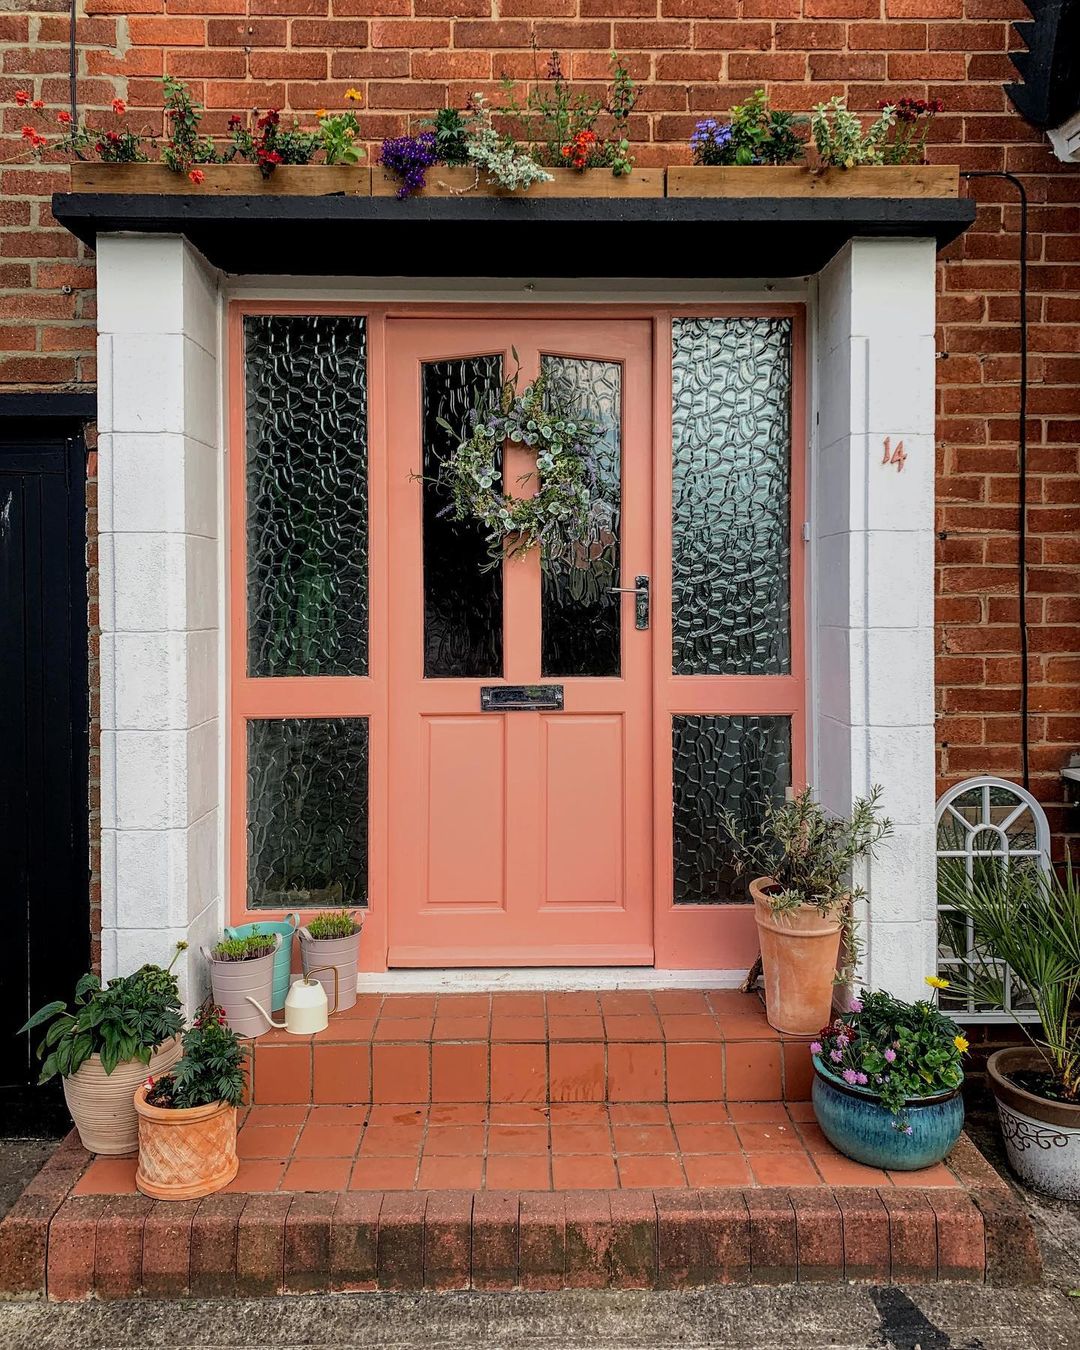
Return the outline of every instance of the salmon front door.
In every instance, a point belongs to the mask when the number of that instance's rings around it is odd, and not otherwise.
[[[387,432],[390,512],[388,965],[459,966],[651,964],[653,959],[651,631],[644,589],[652,573],[652,330],[648,320],[390,318],[387,323]],[[492,565],[481,526],[449,519],[446,494],[434,480],[459,426],[520,366],[520,389],[537,375],[605,429],[596,457],[597,488],[616,509],[613,535],[593,557],[542,563],[537,551]],[[512,443],[503,452],[503,481],[508,492],[528,492],[534,456]]]

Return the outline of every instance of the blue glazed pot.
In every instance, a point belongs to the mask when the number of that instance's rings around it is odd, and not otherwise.
[[[892,1170],[918,1170],[941,1162],[954,1146],[963,1128],[964,1107],[960,1088],[931,1097],[909,1099],[905,1108],[912,1131],[909,1135],[895,1128],[893,1115],[867,1087],[850,1086],[827,1069],[818,1056],[814,1056],[813,1104],[819,1125],[829,1142],[847,1157],[870,1166]]]
[[[266,920],[225,928],[225,936],[229,938],[242,938],[253,935],[281,935],[282,941],[274,959],[271,1011],[279,1011],[284,1008],[290,985],[294,935],[300,921],[300,915],[294,912],[286,915],[284,919],[279,921]]]

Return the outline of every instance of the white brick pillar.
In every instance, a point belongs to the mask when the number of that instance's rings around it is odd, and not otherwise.
[[[883,809],[895,822],[895,834],[858,879],[869,892],[862,931],[865,948],[861,980],[910,1000],[925,995],[924,976],[935,971],[933,545],[935,348],[935,243],[920,239],[855,239],[819,275],[816,335],[817,415],[812,441],[811,490],[813,519],[811,576],[813,737],[811,778],[824,804],[840,813],[877,782],[884,788]],[[903,463],[888,463],[902,446]]]
[[[97,240],[99,319],[99,506],[101,613],[102,959],[104,976],[127,973],[145,961],[166,962],[178,938],[192,945],[177,967],[189,1007],[205,993],[205,967],[197,946],[216,938],[223,920],[220,838],[221,727],[219,642],[220,323],[217,281],[186,242],[176,237],[113,237]]]

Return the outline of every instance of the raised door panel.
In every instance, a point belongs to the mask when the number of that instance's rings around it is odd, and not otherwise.
[[[622,907],[625,902],[624,876],[625,760],[623,740],[625,720],[621,714],[602,716],[566,716],[543,718],[541,777],[544,791],[543,906]]]
[[[432,908],[504,909],[506,900],[505,837],[505,782],[506,770],[505,721],[504,717],[434,717],[424,720],[424,766],[426,813],[426,857],[425,905]]]

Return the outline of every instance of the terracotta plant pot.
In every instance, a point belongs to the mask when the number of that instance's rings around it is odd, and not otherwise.
[[[331,1014],[353,1008],[357,999],[357,982],[360,938],[360,930],[346,937],[327,939],[314,939],[304,925],[296,931],[300,942],[303,971],[306,977],[318,979],[326,993]],[[335,991],[335,970],[337,978]],[[356,921],[362,924],[362,918]]]
[[[750,891],[753,898],[761,952],[766,998],[766,1013],[769,1024],[782,1033],[799,1036],[813,1036],[830,1021],[835,976],[841,935],[840,920],[823,916],[814,906],[806,905],[781,913],[773,912],[767,895],[777,885],[772,879],[762,877],[750,883]]]
[[[210,966],[213,999],[223,1010],[230,1028],[239,1036],[258,1037],[270,1028],[269,1015],[272,1003],[275,961],[283,939],[279,933],[273,934],[274,946],[272,951],[261,957],[239,961],[227,961],[215,960],[210,950],[204,947],[203,952]]]
[[[91,1055],[74,1075],[63,1079],[64,1097],[83,1145],[90,1152],[111,1156],[133,1154],[138,1147],[138,1119],[133,1103],[133,1092],[150,1076],[156,1077],[170,1068],[181,1058],[183,1052],[180,1037],[172,1037],[154,1052],[148,1065],[135,1058],[118,1064],[111,1074],[106,1074],[98,1054]]]
[[[139,1158],[135,1184],[141,1192],[156,1199],[169,1200],[195,1199],[217,1192],[235,1178],[238,1170],[236,1108],[224,1102],[186,1109],[164,1109],[147,1104],[145,1083],[134,1093],[134,1108],[138,1117]]]
[[[997,1051],[987,1060],[987,1076],[996,1101],[1010,1169],[1026,1184],[1056,1198],[1075,1201],[1080,1200],[1080,1105],[1039,1097],[1016,1084],[1009,1075],[1018,1070],[1038,1070],[1046,1067],[1046,1059],[1037,1049],[1025,1047],[1014,1047]]]

